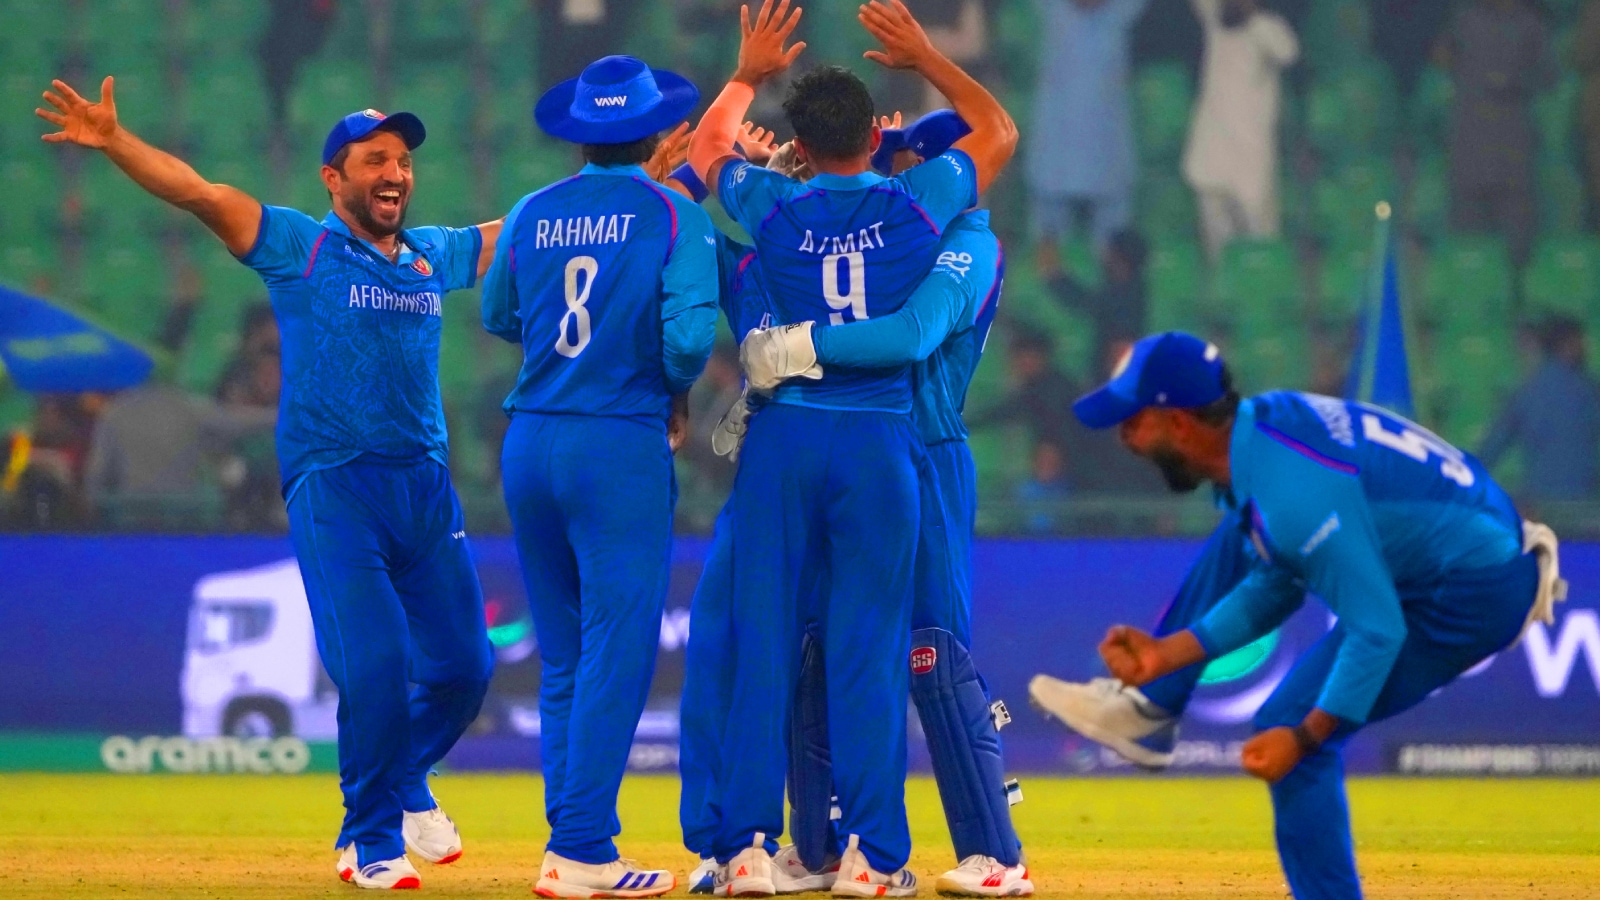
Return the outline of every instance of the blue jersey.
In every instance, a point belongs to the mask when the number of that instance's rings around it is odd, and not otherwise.
[[[688,390],[702,369],[713,344],[718,292],[716,243],[710,219],[698,206],[649,179],[638,166],[606,167],[588,165],[579,174],[524,197],[509,214],[482,292],[483,325],[492,333],[523,345],[525,357],[516,386],[504,404],[507,411],[668,419],[672,396]]]
[[[264,205],[257,243],[240,259],[266,282],[281,335],[283,382],[277,431],[277,454],[286,497],[308,472],[334,467],[363,456],[385,461],[447,460],[448,446],[438,378],[441,302],[445,292],[473,286],[482,242],[478,228],[406,228],[399,236],[400,254],[394,263],[366,241],[353,236],[343,221],[330,212],[321,223],[296,210]]]
[[[1305,590],[1318,594],[1336,615],[1347,634],[1317,706],[1352,723],[1364,722],[1404,642],[1408,625],[1398,594],[1427,595],[1454,575],[1503,565],[1522,553],[1521,519],[1511,500],[1478,460],[1397,414],[1364,404],[1308,394],[1277,391],[1249,399],[1242,404],[1230,444],[1232,483],[1224,501],[1242,514],[1261,564],[1193,630],[1211,655],[1227,652],[1273,629],[1299,606]]]
[[[826,366],[882,368],[913,360],[913,421],[926,444],[966,439],[968,432],[961,417],[967,391],[986,344],[998,304],[1003,280],[1004,260],[1000,243],[989,228],[989,213],[982,209],[961,214],[946,230],[932,271],[898,312],[869,322],[815,330],[814,339],[819,361]]]
[[[719,304],[735,339],[740,342],[752,329],[770,327],[772,323],[771,307],[760,280],[760,265],[754,249],[719,233],[717,237],[719,280]]]
[[[728,162],[722,169],[717,193],[729,215],[750,233],[762,263],[761,276],[779,325],[805,321],[838,325],[890,314],[899,310],[932,267],[944,228],[958,215],[976,202],[975,170],[969,156],[953,150],[889,180],[871,172],[848,177],[821,174],[805,184],[741,161]],[[913,386],[909,364],[878,371],[854,370],[827,371],[821,380],[785,385],[774,396],[776,402],[827,408],[910,412]]]

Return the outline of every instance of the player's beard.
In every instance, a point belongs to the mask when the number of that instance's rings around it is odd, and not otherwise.
[[[1151,451],[1148,458],[1158,467],[1170,491],[1181,494],[1192,493],[1202,485],[1205,479],[1186,462],[1181,455],[1168,448],[1160,448]]]
[[[409,206],[409,193],[402,184],[380,184],[369,190],[358,192],[347,192],[343,197],[344,205],[362,229],[375,237],[383,238],[396,234],[402,229]],[[392,224],[379,221],[374,214],[372,207],[374,196],[378,191],[391,189],[401,191],[398,213]]]

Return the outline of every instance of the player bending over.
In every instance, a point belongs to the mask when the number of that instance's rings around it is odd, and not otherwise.
[[[834,893],[849,896],[914,895],[915,877],[903,868],[911,850],[904,806],[905,724],[913,564],[920,503],[916,469],[921,446],[910,424],[910,366],[870,372],[822,375],[815,383],[781,388],[749,428],[736,481],[732,516],[734,672],[730,709],[739,729],[727,729],[720,755],[716,857],[728,866],[717,878],[718,893],[772,894],[772,837],[782,833],[787,711],[799,677],[801,638],[807,623],[826,622],[823,638],[833,763],[841,810],[840,833],[849,836]],[[777,320],[807,329],[819,321],[851,321],[896,312],[933,265],[941,233],[1009,159],[1016,141],[1014,124],[990,95],[935,50],[903,4],[870,4],[860,15],[886,49],[868,56],[888,65],[917,68],[945,93],[975,130],[951,152],[892,181],[869,171],[879,137],[866,85],[843,69],[819,69],[795,81],[785,105],[799,156],[816,175],[804,185],[731,156],[733,138],[757,87],[789,66],[804,46],[783,47],[798,22],[799,10],[768,0],[752,22],[746,9],[739,70],[703,120],[690,147],[690,162],[732,217],[751,233]],[[828,589],[813,597],[802,590],[815,547],[823,547]]]
[[[534,117],[547,134],[580,145],[587,164],[578,174],[522,198],[507,217],[504,240],[485,281],[482,318],[488,331],[524,347],[525,361],[505,408],[511,420],[503,451],[504,488],[541,651],[540,733],[546,812],[551,834],[535,891],[545,897],[644,897],[665,894],[677,886],[671,871],[646,869],[621,858],[612,839],[620,832],[616,799],[652,676],[669,573],[675,488],[668,423],[676,396],[687,393],[710,356],[715,336],[718,267],[713,227],[705,211],[652,179],[642,167],[656,151],[660,133],[680,123],[699,99],[696,87],[673,73],[652,69],[633,57],[611,56],[589,65],[579,77],[553,87],[539,102]]]
[[[1003,252],[988,224],[989,212],[975,209],[958,217],[944,233],[934,269],[897,313],[863,322],[814,329],[770,329],[749,334],[740,350],[752,389],[769,392],[787,378],[820,368],[882,368],[915,362],[912,418],[927,456],[919,470],[922,498],[912,619],[911,692],[922,724],[959,866],[937,879],[940,894],[979,896],[1028,896],[1034,889],[1010,817],[1011,792],[1007,787],[997,728],[1010,719],[1002,704],[994,704],[969,655],[971,624],[971,552],[976,509],[975,472],[961,411],[997,309],[1004,269]],[[831,827],[832,787],[824,674],[815,641],[808,638],[796,702],[790,764],[791,834],[795,842],[775,856],[775,882],[780,893],[831,888],[839,868],[840,842]],[[930,113],[906,129],[886,129],[873,166],[894,175],[944,153],[970,130],[953,111]]]
[[[421,882],[404,849],[434,864],[448,864],[461,856],[461,836],[429,792],[426,776],[478,714],[493,669],[481,591],[465,534],[462,513],[447,472],[447,440],[438,384],[441,298],[449,291],[471,287],[494,253],[500,222],[465,228],[403,228],[413,188],[412,153],[425,139],[424,125],[412,113],[383,114],[371,109],[345,116],[326,137],[320,173],[333,207],[320,223],[300,211],[265,205],[231,186],[209,183],[184,162],[141,141],[118,123],[111,78],[107,77],[100,102],[92,104],[60,80],[43,96],[57,111],[35,110],[61,130],[43,139],[99,149],[143,189],[199,218],[238,259],[263,277],[283,338],[283,388],[277,432],[277,451],[293,546],[303,575],[321,660],[338,689],[339,761],[346,814],[336,843],[339,877],[365,888],[417,888]]]
[[[1523,519],[1480,462],[1413,423],[1375,406],[1303,393],[1273,392],[1240,401],[1216,347],[1187,334],[1167,333],[1140,340],[1109,384],[1077,401],[1074,412],[1090,428],[1118,427],[1125,447],[1157,465],[1174,491],[1192,491],[1208,480],[1247,536],[1254,559],[1249,574],[1187,627],[1159,638],[1127,625],[1112,627],[1099,649],[1113,677],[1135,688],[1235,650],[1273,630],[1303,604],[1307,590],[1321,597],[1338,619],[1332,630],[1304,654],[1254,717],[1258,733],[1243,746],[1243,768],[1270,784],[1279,854],[1292,894],[1301,900],[1352,900],[1360,897],[1340,755],[1345,740],[1365,724],[1402,713],[1496,652],[1513,644],[1533,620],[1552,621],[1552,604],[1564,595],[1553,532]]]

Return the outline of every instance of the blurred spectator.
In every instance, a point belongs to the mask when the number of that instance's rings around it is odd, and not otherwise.
[[[990,54],[992,23],[999,4],[998,0],[917,0],[915,11],[935,47],[985,84],[994,85],[995,73]],[[949,106],[949,101],[932,88],[924,79],[905,73],[895,73],[901,77],[891,81],[891,88],[909,78],[917,94],[907,106],[890,108],[917,109],[917,115]]]
[[[233,358],[225,369],[216,391],[216,399],[223,404],[241,404],[251,406],[275,406],[279,386],[275,382],[268,391],[264,390],[259,375],[262,357],[272,357],[271,366],[276,367],[281,347],[281,340],[274,314],[269,304],[259,303],[248,308],[243,315],[243,331]],[[270,394],[270,403],[265,399]]]
[[[689,401],[689,436],[677,454],[682,499],[678,512],[686,523],[699,528],[709,527],[719,507],[731,489],[736,469],[728,460],[715,455],[711,447],[711,435],[721,418],[741,395],[743,382],[736,346],[719,342],[708,362],[702,376],[691,391]]]
[[[1137,171],[1129,101],[1129,56],[1132,29],[1149,0],[1038,0],[1042,8],[1040,77],[1034,96],[1033,127],[1028,130],[1027,177],[1031,190],[1032,218],[1041,271],[1048,277],[1060,268],[1058,246],[1063,237],[1076,230],[1078,216],[1086,214],[1096,243],[1103,246],[1132,220],[1132,193]]]
[[[1124,448],[1115,429],[1094,430],[1086,428],[1073,417],[1069,423],[1073,487],[1075,491],[1084,494],[1123,495],[1167,495],[1167,488],[1157,469]],[[1104,344],[1100,370],[1105,378],[1117,371],[1131,348],[1132,340]],[[1106,528],[1116,527],[1115,521],[1106,521]]]
[[[111,518],[113,525],[172,525],[175,508],[156,499],[164,496],[180,502],[194,500],[206,482],[205,458],[230,447],[236,439],[272,429],[277,410],[236,405],[222,406],[190,395],[176,386],[155,380],[115,395],[96,423],[84,486],[90,503]]]
[[[338,0],[268,0],[270,18],[258,48],[273,119],[280,124],[286,121],[288,98],[294,85],[295,78],[302,63],[321,49],[336,17]]]
[[[0,513],[7,526],[22,530],[49,530],[81,526],[87,521],[87,509],[81,489],[84,465],[88,454],[98,399],[87,395],[45,395],[37,398],[31,433],[17,432],[6,441],[4,465],[0,467],[0,495],[4,501]]]
[[[588,64],[606,55],[624,52],[618,46],[626,41],[632,24],[645,4],[645,0],[542,0],[536,4],[540,51],[537,55],[538,82],[543,89],[579,75]]]
[[[1579,127],[1583,142],[1583,154],[1591,218],[1600,215],[1600,0],[1590,0],[1584,6],[1573,37],[1572,61],[1582,78],[1579,114]]]
[[[225,492],[225,512],[230,530],[256,532],[280,532],[287,529],[288,522],[282,494],[273,433],[268,428],[252,428],[227,444],[219,469],[220,482]],[[258,351],[252,355],[249,374],[223,403],[241,410],[256,410],[262,422],[277,409],[282,380],[281,360],[276,352]]]
[[[1429,57],[1449,19],[1451,8],[1451,0],[1374,0],[1372,7],[1372,44],[1378,55],[1387,63],[1394,75],[1397,86],[1403,97],[1411,96],[1420,77],[1429,64]]]
[[[1009,357],[1011,387],[1007,394],[993,407],[969,418],[969,427],[976,428],[1004,425],[1022,425],[1028,427],[1035,441],[1050,441],[1065,449],[1077,422],[1071,412],[1071,405],[1080,392],[1071,380],[1055,368],[1053,361],[1053,343],[1047,335],[1022,330],[1012,338]]]
[[[1558,76],[1546,25],[1539,13],[1521,0],[1476,0],[1458,10],[1437,51],[1441,65],[1451,73],[1455,87],[1449,134],[1450,227],[1462,232],[1498,232],[1504,236],[1518,266],[1525,262],[1537,225],[1534,172],[1537,139],[1532,108],[1537,95],[1554,84]]]
[[[1183,173],[1197,195],[1203,240],[1212,259],[1234,237],[1275,237],[1279,234],[1278,179],[1278,141],[1282,70],[1297,61],[1299,43],[1286,21],[1278,14],[1258,9],[1255,0],[1193,0],[1204,30],[1205,46],[1201,88],[1183,160]]]
[[[1100,287],[1091,289],[1073,273],[1062,269],[1049,277],[1049,284],[1058,300],[1090,317],[1094,323],[1097,359],[1117,358],[1121,348],[1143,336],[1145,327],[1146,291],[1144,267],[1147,255],[1147,246],[1141,235],[1129,228],[1115,232],[1100,250],[1102,273]]]
[[[1542,361],[1527,381],[1516,390],[1507,401],[1478,454],[1484,465],[1493,466],[1512,448],[1520,449],[1523,466],[1522,495],[1532,502],[1595,500],[1597,492],[1597,455],[1600,451],[1600,385],[1587,373],[1584,326],[1569,317],[1555,317],[1544,326],[1541,337]]]
[[[1039,440],[1034,443],[1030,476],[1016,485],[1015,494],[1022,531],[1033,534],[1052,534],[1059,530],[1063,502],[1068,499],[1070,492],[1065,448],[1052,440]]]

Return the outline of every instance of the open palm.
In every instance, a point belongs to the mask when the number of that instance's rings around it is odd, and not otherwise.
[[[43,135],[43,140],[49,142],[69,142],[92,148],[104,148],[115,133],[118,125],[113,89],[113,77],[107,76],[102,83],[102,97],[99,103],[91,103],[62,80],[52,80],[53,91],[45,91],[43,97],[60,112],[35,109],[36,115],[61,129],[57,132]]]

